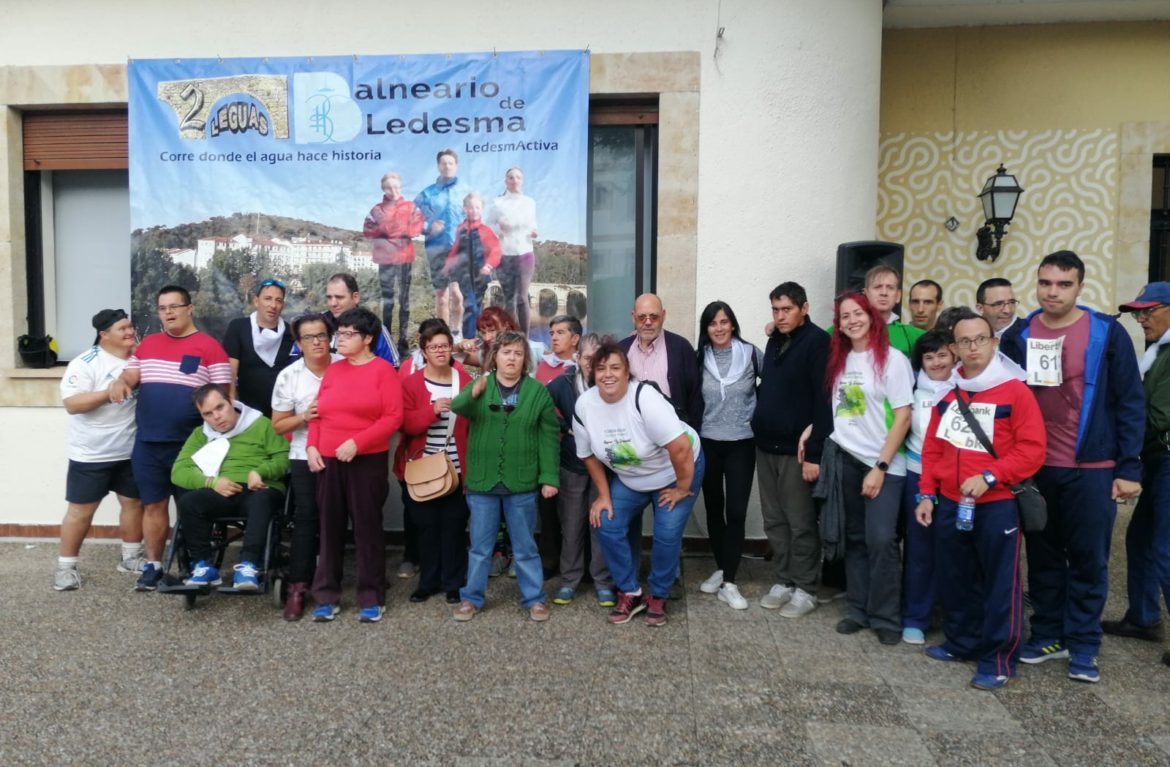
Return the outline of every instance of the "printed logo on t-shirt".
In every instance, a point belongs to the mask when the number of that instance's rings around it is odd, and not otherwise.
[[[862,387],[864,377],[861,372],[846,372],[841,375],[837,389],[836,402],[836,416],[846,418],[864,417],[867,411],[865,396]]]
[[[637,454],[633,445],[628,442],[618,442],[604,446],[609,463],[614,469],[641,466],[641,461]]]

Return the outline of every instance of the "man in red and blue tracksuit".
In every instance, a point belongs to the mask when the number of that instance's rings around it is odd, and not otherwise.
[[[944,643],[926,648],[928,656],[939,661],[973,660],[978,665],[971,686],[992,690],[1002,688],[1015,674],[1022,633],[1022,593],[1019,560],[1021,538],[1019,512],[1011,486],[1032,476],[1044,462],[1046,443],[1043,419],[1036,399],[1023,382],[1024,370],[998,352],[998,341],[988,320],[970,312],[954,326],[952,350],[961,363],[952,375],[953,388],[936,401],[924,438],[916,517],[919,524],[934,526],[936,574],[943,611]],[[957,528],[958,503],[964,496],[974,499],[975,509],[970,529]],[[961,397],[995,453],[989,452],[968,424],[956,400]]]
[[[1029,591],[1034,611],[1029,642],[1022,647],[1020,661],[1031,664],[1069,658],[1068,678],[1089,683],[1100,681],[1098,658],[1102,633],[1100,622],[1108,590],[1108,559],[1117,502],[1135,497],[1141,491],[1141,455],[1145,423],[1145,397],[1132,341],[1114,317],[1076,305],[1084,280],[1084,262],[1072,251],[1059,251],[1045,257],[1038,268],[1036,295],[1041,308],[1002,336],[1002,350],[1027,370],[1027,382],[1037,399],[1048,431],[1047,457],[1035,480],[1049,507],[1047,528],[1026,535],[1029,570]]]

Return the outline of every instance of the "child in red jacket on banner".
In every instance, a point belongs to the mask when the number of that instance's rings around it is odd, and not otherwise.
[[[976,661],[977,670],[970,684],[978,689],[1001,689],[1016,673],[1022,629],[1022,593],[1019,563],[1021,534],[1018,506],[1010,487],[1036,474],[1046,455],[1046,430],[1037,402],[1023,380],[1026,372],[998,351],[998,341],[988,321],[972,312],[955,324],[952,351],[961,362],[951,377],[954,387],[938,398],[924,438],[916,520],[924,526],[934,525],[938,584],[943,608],[944,643],[926,648],[928,656],[939,661]],[[960,396],[994,448],[995,458],[982,446],[955,401]],[[974,516],[970,524],[959,524],[959,502],[974,503]]]
[[[363,236],[372,242],[372,258],[378,269],[382,300],[382,322],[389,334],[391,328],[396,291],[399,297],[398,328],[398,350],[405,355],[407,349],[406,334],[410,319],[410,293],[412,270],[416,255],[412,239],[422,234],[424,221],[421,213],[412,202],[403,198],[401,177],[396,172],[388,172],[381,178],[381,185],[384,195],[383,200],[374,206],[364,220]]]
[[[442,275],[459,284],[464,300],[464,308],[462,320],[462,338],[472,338],[475,334],[476,321],[483,306],[487,287],[501,260],[501,250],[497,236],[482,220],[484,204],[480,193],[472,192],[465,197],[463,203],[465,220],[458,228],[454,243],[442,270]],[[453,317],[451,323],[456,324]]]

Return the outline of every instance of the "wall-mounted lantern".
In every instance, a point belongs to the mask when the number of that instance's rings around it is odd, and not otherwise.
[[[978,247],[976,253],[977,259],[994,261],[1000,254],[1000,246],[1007,225],[1011,223],[1020,195],[1024,191],[1019,185],[1015,176],[1007,173],[1005,168],[1001,163],[995,175],[989,177],[979,195],[984,210],[985,224],[977,232]]]

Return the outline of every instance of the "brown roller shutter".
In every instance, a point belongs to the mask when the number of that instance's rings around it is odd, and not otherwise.
[[[28,112],[23,114],[24,169],[30,171],[53,170],[124,169],[128,167],[128,135],[126,110],[96,112],[86,111]]]

